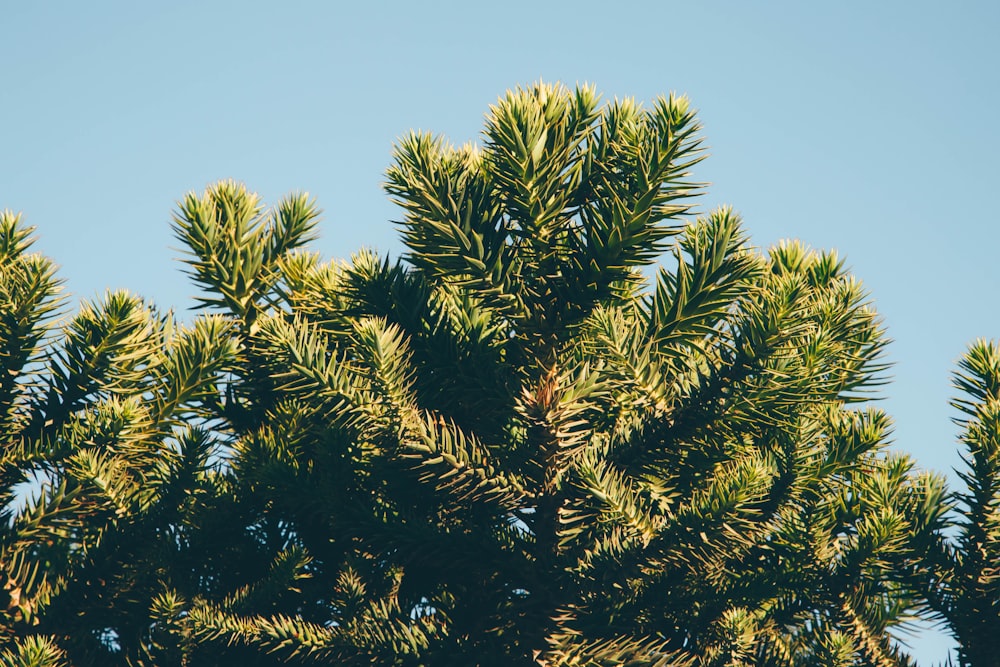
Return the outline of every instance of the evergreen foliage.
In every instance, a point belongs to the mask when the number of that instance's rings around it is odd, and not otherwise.
[[[925,591],[932,609],[958,643],[958,664],[975,666],[996,664],[1000,651],[1000,513],[1000,344],[981,340],[972,345],[960,363],[953,382],[962,395],[952,403],[961,415],[956,421],[962,428],[961,440],[965,467],[957,473],[967,489],[952,494],[947,505],[939,507],[939,511],[951,510],[930,534],[917,541],[920,589]]]
[[[690,168],[703,158],[695,115],[684,97],[663,97],[647,108],[628,100],[602,104],[594,89],[539,85],[507,93],[488,113],[482,147],[453,147],[431,134],[411,134],[399,141],[385,187],[404,212],[399,225],[408,254],[398,263],[364,250],[345,262],[324,262],[304,249],[315,233],[319,209],[304,195],[291,195],[270,211],[242,185],[223,181],[181,201],[172,222],[206,313],[185,326],[135,295],[113,292],[64,321],[54,265],[31,251],[30,229],[13,213],[0,216],[0,477],[6,502],[0,533],[2,665],[508,665],[563,666],[912,665],[897,631],[918,614],[943,621],[961,643],[960,664],[988,665],[995,655],[1000,467],[1000,348],[985,342],[972,347],[960,370],[969,491],[950,497],[941,479],[886,448],[890,419],[868,400],[884,378],[884,333],[863,289],[836,255],[785,242],[762,254],[750,246],[738,214],[726,208],[696,216]]]

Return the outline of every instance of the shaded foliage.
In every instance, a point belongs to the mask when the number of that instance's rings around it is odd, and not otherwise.
[[[3,665],[385,664],[390,665],[914,665],[895,633],[918,614],[942,620],[959,638],[961,664],[990,665],[995,632],[1000,351],[984,342],[971,349],[959,375],[969,491],[949,497],[942,480],[885,448],[891,420],[867,400],[883,380],[885,335],[862,287],[837,256],[785,242],[762,253],[750,247],[739,216],[725,208],[696,216],[690,168],[703,158],[695,115],[683,97],[601,103],[594,89],[539,85],[510,92],[489,110],[482,147],[451,147],[441,138],[415,133],[399,141],[385,187],[402,210],[403,261],[361,251],[347,262],[324,262],[303,248],[314,235],[319,210],[305,195],[291,195],[270,211],[242,185],[223,181],[181,201],[172,221],[207,313],[184,326],[133,294],[112,293],[56,326],[60,287],[51,262],[30,252],[30,231],[13,213],[0,216],[0,473],[6,499],[0,549]]]

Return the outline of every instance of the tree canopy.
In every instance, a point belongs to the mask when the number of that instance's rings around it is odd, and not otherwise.
[[[172,223],[204,311],[187,324],[134,294],[112,292],[68,317],[52,261],[31,252],[31,229],[13,212],[0,215],[0,470],[5,503],[0,532],[0,665],[525,665],[558,666],[914,665],[899,632],[918,616],[940,623],[956,637],[960,665],[994,665],[1000,604],[1000,346],[974,343],[956,374],[967,464],[960,493],[886,445],[892,421],[872,400],[886,380],[885,332],[862,286],[837,255],[787,241],[763,252],[752,247],[739,215],[726,208],[699,214],[691,168],[704,157],[696,116],[685,97],[603,103],[593,88],[539,84],[509,92],[489,110],[480,146],[455,147],[428,133],[401,138],[385,180],[407,252],[398,262],[365,250],[344,261],[325,261],[309,250],[320,212],[308,195],[293,194],[271,209],[239,182],[223,181],[179,201]]]

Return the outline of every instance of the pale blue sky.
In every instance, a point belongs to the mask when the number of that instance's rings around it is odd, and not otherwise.
[[[180,271],[168,223],[176,199],[219,178],[239,178],[272,202],[290,190],[308,190],[326,211],[317,248],[328,257],[345,257],[364,244],[398,255],[401,249],[390,221],[399,216],[379,188],[394,139],[412,128],[432,130],[459,142],[477,138],[487,106],[508,88],[537,81],[593,82],[606,97],[633,96],[643,101],[672,90],[688,94],[699,109],[711,155],[696,175],[713,184],[702,206],[730,203],[743,213],[756,246],[795,236],[816,247],[836,248],[865,282],[889,328],[894,379],[883,405],[897,418],[896,443],[928,466],[945,472],[959,463],[948,401],[953,364],[974,337],[1000,337],[998,216],[993,194],[1000,176],[1000,132],[997,128],[1000,4],[992,2],[551,2],[518,0],[500,3],[452,2],[170,2],[2,2],[0,11],[0,207],[22,211],[39,230],[39,247],[59,261],[73,297],[92,297],[108,287],[127,287],[167,307],[188,308],[193,290]]]

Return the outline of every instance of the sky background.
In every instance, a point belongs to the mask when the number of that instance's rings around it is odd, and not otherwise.
[[[0,2],[0,207],[21,211],[38,230],[38,248],[58,261],[73,299],[93,298],[108,288],[127,288],[183,313],[193,305],[194,289],[181,270],[168,221],[178,198],[221,178],[238,178],[270,202],[293,190],[307,190],[325,211],[317,250],[327,257],[345,258],[364,245],[398,256],[403,250],[391,221],[402,217],[380,189],[394,141],[412,128],[434,131],[458,143],[478,139],[485,111],[507,89],[541,80],[595,84],[607,99],[631,96],[646,102],[671,91],[687,93],[699,110],[711,156],[694,173],[711,184],[701,209],[729,203],[742,213],[754,244],[764,248],[783,238],[799,238],[815,248],[836,248],[866,285],[895,342],[890,346],[893,382],[885,388],[883,406],[896,418],[895,445],[943,474],[960,464],[952,419],[950,373],[968,343],[978,337],[1000,337],[997,188],[999,174],[1000,2],[589,2],[285,2]],[[924,630],[914,642],[924,665],[943,660],[947,641]]]

